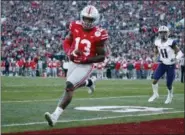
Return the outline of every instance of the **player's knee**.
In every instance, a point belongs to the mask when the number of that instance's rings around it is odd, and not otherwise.
[[[153,83],[154,85],[157,84],[158,80],[154,80]]]
[[[70,82],[67,81],[66,83],[66,87],[65,90],[68,91],[73,91],[74,89],[74,85]]]

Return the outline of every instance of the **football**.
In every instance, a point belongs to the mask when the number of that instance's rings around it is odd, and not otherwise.
[[[82,51],[81,51],[78,49],[74,51],[75,54],[79,56],[81,56],[83,54]]]

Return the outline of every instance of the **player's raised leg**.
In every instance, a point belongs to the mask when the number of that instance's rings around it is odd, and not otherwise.
[[[95,81],[97,80],[96,76],[93,76],[91,77],[86,80],[85,81],[85,82],[75,88],[86,87],[88,88],[88,93],[90,94],[94,93],[95,89]]]
[[[175,78],[175,65],[167,65],[167,74],[166,78],[167,82],[166,82],[168,93],[167,97],[165,101],[165,104],[168,104],[172,102],[173,96],[173,86],[172,85]]]
[[[79,65],[72,62],[70,62],[69,66],[70,68],[68,69],[69,71],[67,75],[66,87],[63,95],[61,99],[60,99],[58,104],[54,112],[51,114],[48,112],[45,113],[45,118],[48,122],[48,125],[53,126],[55,125],[58,119],[63,112],[70,103],[72,99],[74,90],[78,88],[80,85],[84,84],[85,81],[89,76],[92,70],[92,66],[90,65]]]
[[[165,71],[165,65],[161,63],[160,63],[155,72],[154,73],[154,79],[152,85],[153,94],[148,100],[148,102],[152,102],[157,98],[159,97],[158,90],[158,80],[164,75]]]
[[[97,80],[96,76],[92,76],[92,77],[88,79],[88,82],[90,82],[91,80],[92,84],[90,83],[85,83],[88,85],[86,85],[88,88],[88,93],[90,94],[94,93],[95,89],[95,81]]]
[[[53,126],[54,126],[57,121],[59,117],[62,113],[64,109],[68,106],[72,99],[74,89],[74,85],[70,82],[66,82],[66,86],[63,97],[61,101],[59,101],[59,103],[54,112],[51,114],[48,112],[45,113],[45,118],[48,122],[48,125]]]

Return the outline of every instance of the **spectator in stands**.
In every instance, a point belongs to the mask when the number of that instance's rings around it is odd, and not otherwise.
[[[115,65],[115,78],[120,78],[120,77],[121,63],[122,59],[120,59],[122,58],[118,59]]]
[[[53,77],[57,77],[57,61],[54,57],[52,63],[52,75]]]
[[[136,73],[137,79],[141,79],[142,77],[141,65],[141,61],[139,60],[137,60],[135,64]]]
[[[143,66],[143,78],[146,79],[148,75],[149,65],[148,67],[149,63],[146,61],[144,61]]]
[[[8,76],[9,76],[9,72],[10,64],[10,59],[8,57],[5,61],[5,75]]]
[[[47,76],[50,77],[52,76],[52,59],[50,58],[48,58],[47,65]]]
[[[4,75],[5,73],[5,61],[3,59],[1,62],[1,75]]]
[[[24,75],[27,76],[31,76],[31,65],[30,67],[31,58],[29,58],[25,60],[25,64],[24,67],[25,65],[25,70]]]
[[[181,83],[184,83],[185,77],[184,73],[185,75],[185,69],[184,58],[185,57],[181,58],[180,62],[181,70]]]
[[[128,74],[127,78],[129,79],[133,79],[133,73],[134,67],[133,63],[129,60],[128,59],[127,68]]]
[[[41,57],[39,57],[37,67],[38,65],[37,69],[38,67],[39,76],[42,76],[43,72],[43,61]]]
[[[136,59],[136,57],[141,57],[145,55],[151,58],[153,54],[151,51],[151,46],[156,36],[158,25],[167,25],[173,33],[170,37],[178,39],[180,48],[184,48],[184,33],[183,35],[184,25],[179,25],[179,21],[183,20],[184,1],[107,1],[36,1],[15,1],[11,0],[1,2],[2,7],[1,12],[2,16],[1,21],[1,42],[2,51],[1,56],[2,60],[11,57],[16,59],[33,57],[35,54],[42,58],[46,57],[53,58],[54,56],[58,56],[58,61],[61,57],[61,61],[65,57],[64,52],[61,46],[67,30],[66,27],[71,20],[75,20],[79,17],[78,13],[85,5],[90,4],[94,5],[100,10],[101,16],[100,20],[101,26],[109,30],[110,39],[109,40],[113,59],[120,54],[127,59]],[[43,70],[45,70],[45,60],[43,60]]]
[[[32,58],[30,63],[31,71],[31,75],[32,77],[36,77],[36,70],[37,64],[34,58]]]

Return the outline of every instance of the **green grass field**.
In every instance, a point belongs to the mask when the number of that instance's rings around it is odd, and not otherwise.
[[[163,104],[166,98],[167,91],[165,85],[165,81],[161,80],[159,84],[159,90],[160,98],[152,103],[146,102],[152,93],[151,86],[151,80],[101,80],[96,82],[96,92],[92,95],[88,95],[87,88],[83,88],[76,90],[74,97],[71,103],[61,116],[58,123],[54,128],[79,127],[83,126],[92,125],[96,125],[112,123],[119,123],[134,122],[147,121],[156,119],[179,118],[184,117],[184,84],[178,82],[174,82],[174,98],[172,103],[167,105]],[[60,78],[34,78],[12,77],[1,77],[1,123],[2,133],[9,132],[19,132],[26,131],[43,130],[47,130],[51,129],[47,124],[44,118],[44,113],[47,111],[51,112],[55,109],[59,99],[62,95],[65,84],[65,80]],[[93,106],[119,106],[114,108],[106,108],[99,110],[92,111],[82,110],[76,110],[75,107],[91,107]],[[146,107],[162,108],[162,110],[146,110],[141,108]]]

